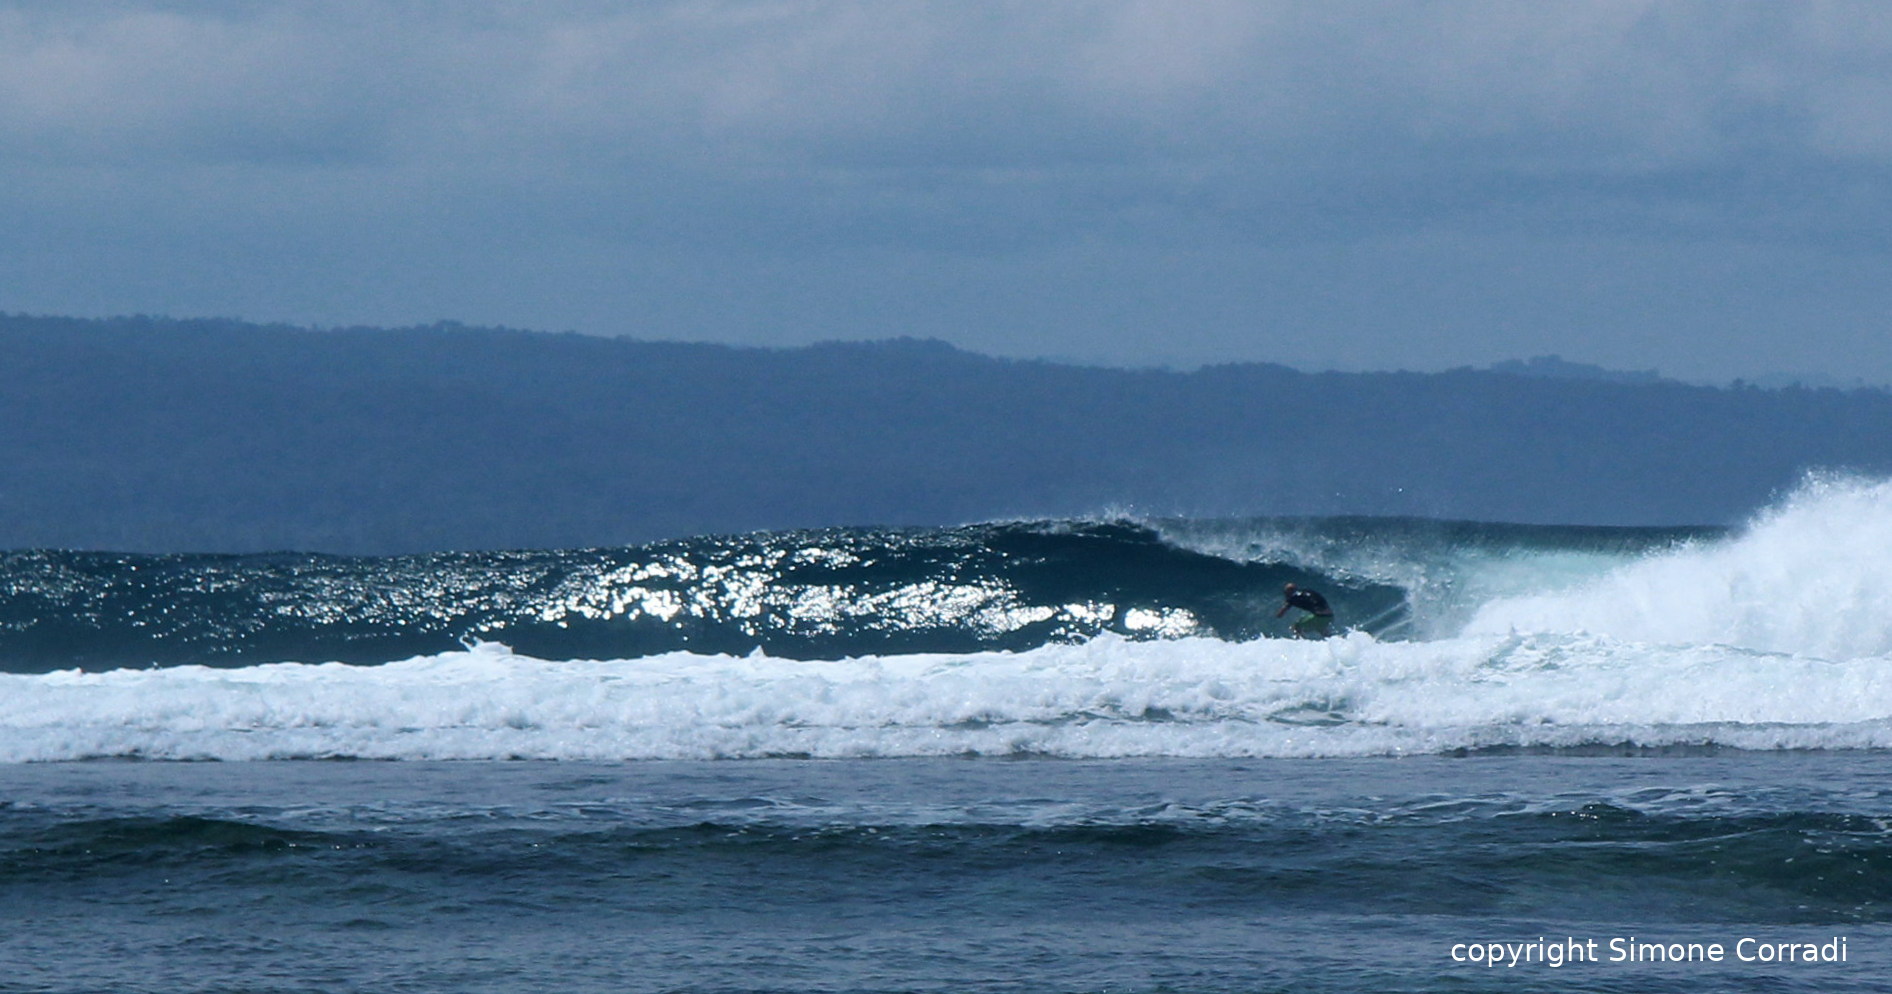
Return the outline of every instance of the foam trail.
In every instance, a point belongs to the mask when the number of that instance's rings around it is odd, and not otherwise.
[[[1627,641],[1672,645],[1718,644],[1839,660],[1856,659],[1892,653],[1892,482],[1826,477],[1812,479],[1779,506],[1730,539],[1699,544],[1646,558],[1569,592],[1500,599],[1482,607],[1463,631],[1470,636],[1512,632],[1589,632]]]
[[[1386,644],[1358,634],[1329,642],[1183,640],[1139,643],[1115,636],[1017,653],[875,657],[834,661],[672,654],[635,660],[555,662],[520,656],[497,644],[380,666],[274,664],[237,669],[196,667],[0,676],[0,762],[119,757],[246,760],[308,757],[622,759],[985,755],[1263,757],[1399,755],[1496,746],[1724,745],[1750,749],[1892,747],[1892,684],[1885,657],[1837,662],[1711,646],[1666,649],[1596,637],[1503,637]]]

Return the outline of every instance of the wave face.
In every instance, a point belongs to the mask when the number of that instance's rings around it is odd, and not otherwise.
[[[1126,522],[1034,522],[917,530],[837,529],[694,539],[624,549],[446,554],[384,558],[289,555],[123,555],[42,551],[0,555],[0,665],[11,671],[188,664],[241,665],[278,661],[380,663],[448,651],[477,640],[502,640],[520,652],[544,658],[629,658],[678,651],[712,654],[751,652],[796,659],[836,658],[871,653],[1018,651],[1112,633],[1142,639],[1196,636],[1240,641],[1268,633],[1284,582],[1320,586],[1353,624],[1378,633],[1399,627],[1407,615],[1407,591],[1367,576],[1326,576],[1317,566],[1279,557],[1228,558],[1165,540],[1155,526]]]
[[[304,557],[138,557],[25,552],[6,557],[0,654],[15,672],[0,677],[0,759],[358,757],[424,759],[533,757],[586,759],[989,755],[1126,756],[1364,756],[1513,748],[1892,748],[1892,483],[1817,479],[1735,532],[1666,532],[1352,519],[993,524],[941,530],[835,530],[696,540],[620,550],[452,555],[375,560]],[[1350,633],[1324,642],[1293,641],[1272,614],[1287,580],[1327,590]]]

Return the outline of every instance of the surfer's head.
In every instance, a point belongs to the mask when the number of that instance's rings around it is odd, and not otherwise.
[[[1290,582],[1285,584],[1283,590],[1284,594],[1292,594],[1296,589],[1296,585]]]

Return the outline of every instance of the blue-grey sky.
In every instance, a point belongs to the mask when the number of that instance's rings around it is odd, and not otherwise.
[[[781,346],[835,338],[938,337],[981,352],[1136,365],[1272,360],[1311,369],[1436,369],[1542,355],[1710,381],[1788,372],[1892,383],[1892,4],[1809,2],[1303,2],[1134,0],[959,2],[31,2],[0,0],[0,311],[97,316],[146,313],[329,325],[463,323]]]

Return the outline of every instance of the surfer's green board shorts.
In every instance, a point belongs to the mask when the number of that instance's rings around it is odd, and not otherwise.
[[[1309,613],[1291,624],[1291,629],[1297,637],[1314,639],[1331,637],[1333,617],[1316,615]]]

